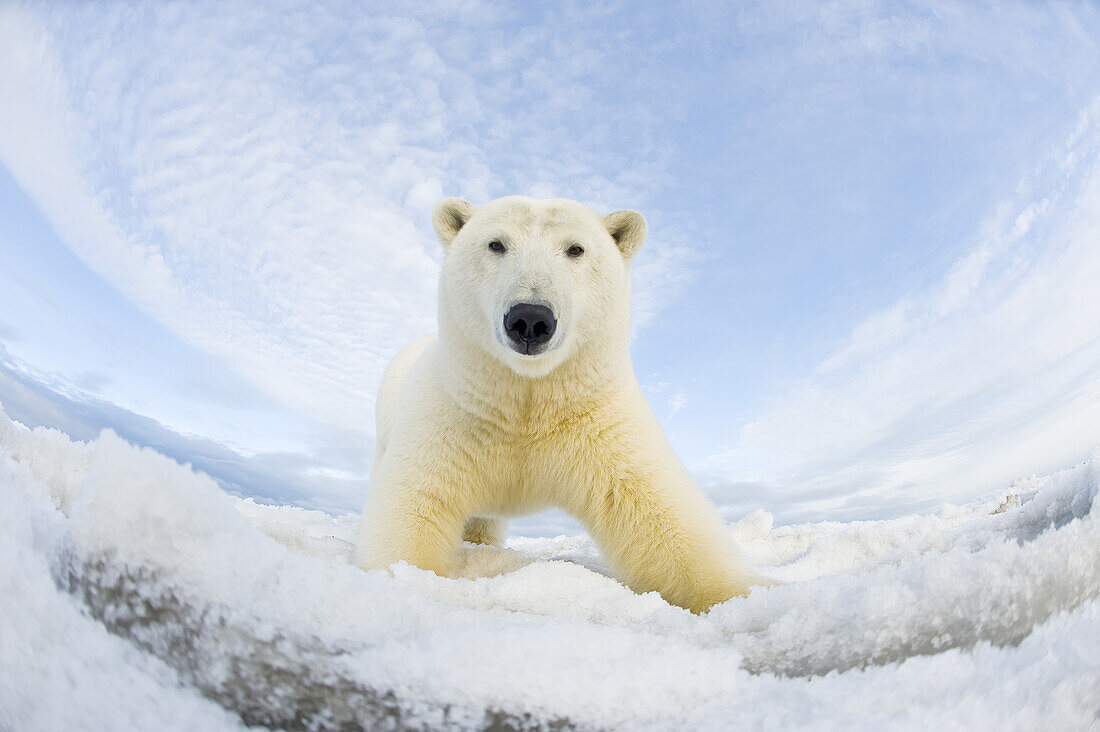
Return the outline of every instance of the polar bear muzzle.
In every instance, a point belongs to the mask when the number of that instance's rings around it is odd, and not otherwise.
[[[504,330],[510,342],[511,348],[521,354],[536,355],[544,351],[555,331],[557,322],[551,309],[543,305],[531,303],[518,303],[510,308],[504,316]]]

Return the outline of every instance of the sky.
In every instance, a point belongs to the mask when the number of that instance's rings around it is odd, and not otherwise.
[[[574,198],[601,211],[636,208],[650,220],[650,238],[634,263],[634,363],[640,382],[676,449],[730,519],[764,507],[782,521],[887,517],[956,501],[1084,459],[1100,442],[1100,13],[1095,4],[814,2],[505,4],[473,0],[394,7],[367,3],[0,3],[0,404],[21,422],[62,427],[83,440],[105,427],[209,471],[233,492],[339,512],[362,506],[372,446],[374,393],[386,363],[404,343],[433,330],[441,249],[430,228],[429,211],[438,198],[455,194],[478,204],[509,193]]]

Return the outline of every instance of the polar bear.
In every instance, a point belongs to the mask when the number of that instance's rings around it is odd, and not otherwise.
[[[644,242],[648,227],[641,213],[624,210],[602,216],[576,201],[512,196],[477,207],[457,198],[445,198],[433,209],[432,222],[445,251],[438,296],[438,334],[409,344],[395,357],[383,376],[377,402],[377,440],[368,499],[359,530],[358,564],[365,569],[383,568],[401,560],[446,577],[458,568],[461,540],[496,545],[503,539],[507,517],[559,506],[582,521],[619,577],[636,592],[657,591],[669,602],[699,613],[765,580],[742,565],[727,528],[673,451],[637,383],[629,353],[630,323],[629,262]]]

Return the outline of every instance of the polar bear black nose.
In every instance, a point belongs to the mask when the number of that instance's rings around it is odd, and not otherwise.
[[[521,302],[509,309],[504,318],[505,333],[512,342],[514,350],[527,354],[536,353],[551,339],[556,327],[556,320],[552,311],[546,306]]]

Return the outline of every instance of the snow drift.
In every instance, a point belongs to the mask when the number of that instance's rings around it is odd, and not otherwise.
[[[245,724],[284,728],[534,728],[548,726],[611,728],[835,726],[848,723],[986,728],[1088,728],[1100,714],[1100,535],[1096,509],[1100,457],[1050,476],[1021,480],[987,500],[888,521],[772,527],[770,515],[759,511],[731,527],[751,564],[787,583],[730,601],[697,618],[652,594],[636,596],[609,576],[588,538],[513,539],[506,550],[467,547],[464,577],[449,580],[400,564],[393,573],[364,573],[348,564],[356,518],[230,498],[207,476],[107,432],[91,443],[73,442],[57,431],[26,428],[0,415],[0,728],[233,728]]]

